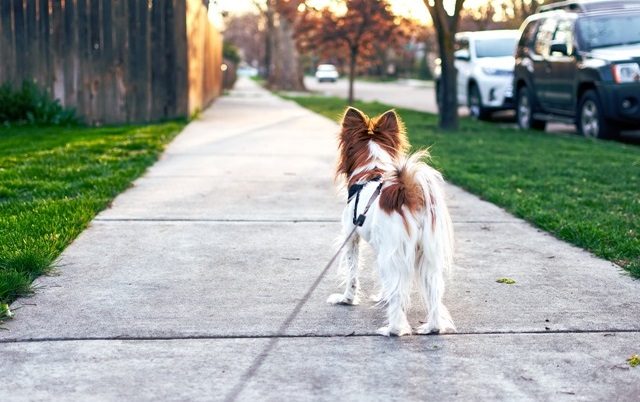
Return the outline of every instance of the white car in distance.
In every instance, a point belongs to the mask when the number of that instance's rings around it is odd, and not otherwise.
[[[518,30],[491,30],[476,32],[461,32],[455,35],[454,63],[457,73],[457,98],[459,106],[469,106],[469,112],[472,117],[485,120],[490,118],[493,111],[514,109],[512,81],[515,62],[514,54],[519,35]],[[439,71],[436,69],[436,91],[439,95]]]
[[[320,83],[324,81],[335,82],[339,78],[339,74],[336,68],[333,64],[320,64],[317,68],[315,75],[316,78]]]

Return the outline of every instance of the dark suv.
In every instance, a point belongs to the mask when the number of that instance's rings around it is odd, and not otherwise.
[[[520,38],[516,51],[514,78],[518,125],[522,128],[544,129],[547,121],[558,121],[576,124],[579,131],[583,136],[601,138],[615,138],[622,129],[640,129],[640,1],[619,1],[587,0],[556,3],[542,8],[522,24]]]

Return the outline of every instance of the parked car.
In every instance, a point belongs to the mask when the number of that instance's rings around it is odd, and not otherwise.
[[[516,90],[518,125],[522,128],[544,129],[547,121],[557,121],[576,124],[579,133],[587,137],[604,138],[615,138],[623,128],[635,129],[640,128],[640,2],[636,1],[567,1],[542,7],[538,13],[526,19],[520,30],[521,37],[517,46],[513,86]]]
[[[468,106],[471,116],[480,119],[488,119],[494,111],[514,108],[512,86],[514,62],[514,52],[520,33],[516,30],[492,30],[477,32],[461,32],[455,35],[455,66],[457,73],[457,99],[459,105]],[[436,95],[439,100],[440,92],[440,70],[436,68]]]
[[[335,82],[339,78],[339,74],[336,68],[333,64],[320,64],[317,68],[315,75],[316,79],[320,82],[328,81],[329,82]]]

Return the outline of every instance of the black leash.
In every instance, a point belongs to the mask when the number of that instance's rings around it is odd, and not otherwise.
[[[365,216],[373,202],[380,194],[382,186],[382,181],[376,189],[369,200],[363,212],[358,218],[359,225],[356,225],[335,254],[319,275],[303,297],[298,303],[294,309],[277,331],[279,335],[284,334],[285,331],[301,310],[303,306],[307,301],[315,290],[341,251],[356,231],[358,227],[364,224]],[[275,336],[270,339],[268,343],[249,368],[226,397],[224,401],[232,402],[237,400],[245,385],[248,381],[262,365],[267,356],[275,346],[280,338]]]

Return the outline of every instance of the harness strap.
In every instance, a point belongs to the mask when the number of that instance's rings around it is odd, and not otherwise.
[[[376,189],[370,198],[362,214],[356,217],[358,204],[359,200],[360,190],[356,195],[356,199],[354,207],[354,213],[353,224],[357,226],[363,226],[366,216],[365,216],[368,211],[376,198],[380,195],[383,184],[383,182],[380,182]]]
[[[348,199],[347,203],[349,203],[353,197],[359,193],[364,187],[367,184],[372,181],[380,181],[382,178],[381,174],[373,178],[369,181],[364,183],[354,184],[348,187]]]

